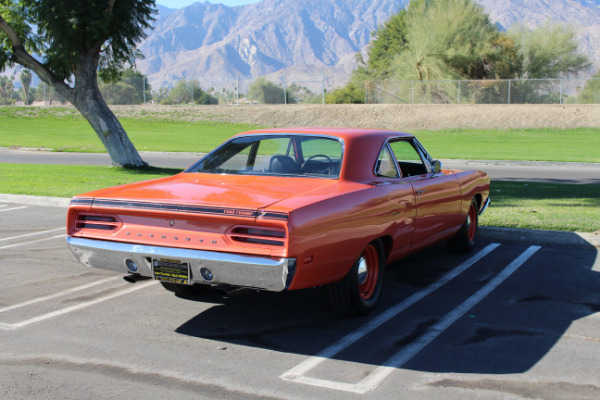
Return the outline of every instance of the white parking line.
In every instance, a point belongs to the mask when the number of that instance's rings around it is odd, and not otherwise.
[[[18,247],[30,244],[61,238],[68,236],[65,234],[62,235],[54,236],[46,238],[34,240],[26,242],[14,244],[10,245],[0,246],[0,250],[11,248]]]
[[[5,241],[13,240],[31,236],[34,236],[44,234],[61,230],[66,230],[65,226],[60,228],[57,228],[43,231],[35,232],[27,234],[20,235],[7,238],[0,239],[0,242]]]
[[[13,330],[21,328],[31,324],[39,322],[59,316],[75,311],[119,297],[148,287],[158,282],[156,281],[147,281],[149,282],[138,283],[126,289],[92,300],[64,308],[16,323],[0,323],[0,330]]]
[[[5,208],[0,209],[0,212],[10,211],[14,210],[18,210],[28,208],[25,206],[21,206],[19,207],[9,208],[5,209]]]
[[[318,355],[319,358],[311,362],[312,358],[280,376],[284,379],[296,382],[320,387],[360,394],[364,394],[375,389],[395,370],[403,365],[411,359],[455,322],[463,315],[487,296],[530,258],[533,254],[539,250],[540,246],[532,246],[523,253],[477,292],[448,314],[414,342],[397,353],[359,382],[354,384],[327,380],[304,376],[308,371],[321,362],[342,350],[341,348],[328,357],[324,357],[325,350]]]
[[[24,307],[44,301],[74,293],[80,291],[112,281],[117,280],[121,278],[121,276],[116,276],[96,281],[86,284],[64,290],[63,291],[29,300],[24,302],[0,308],[0,313]]]
[[[477,253],[428,287],[420,291],[415,293],[400,303],[390,308],[362,326],[357,330],[345,336],[335,343],[281,375],[280,378],[293,381],[300,381],[308,371],[314,368],[324,361],[331,358],[356,342],[383,324],[387,322],[406,309],[432,293],[444,285],[500,246],[500,244],[492,243]]]

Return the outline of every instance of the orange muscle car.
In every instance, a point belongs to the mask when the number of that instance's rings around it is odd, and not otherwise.
[[[472,248],[476,237],[478,216],[489,203],[489,177],[482,171],[442,171],[440,161],[434,161],[413,135],[394,131],[340,128],[286,128],[257,130],[236,135],[183,172],[172,177],[114,187],[76,196],[72,199],[67,218],[68,244],[75,255],[84,265],[160,280],[165,289],[182,294],[192,294],[213,286],[223,285],[277,291],[323,286],[327,302],[334,310],[344,314],[366,314],[374,308],[381,291],[384,266],[444,239],[451,251],[466,252]]]

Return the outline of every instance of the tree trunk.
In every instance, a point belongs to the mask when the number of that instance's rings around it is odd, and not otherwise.
[[[109,155],[114,166],[125,167],[141,167],[149,165],[142,160],[142,159],[120,123],[112,111],[107,105],[102,97],[97,85],[85,85],[86,89],[78,86],[75,91],[75,96],[73,100],[73,104],[90,124],[105,147]]]
[[[111,159],[114,166],[133,168],[148,166],[142,159],[120,123],[103,98],[98,86],[97,75],[97,55],[92,51],[80,54],[78,68],[75,74],[75,84],[72,98],[70,100],[90,124],[105,147]]]
[[[109,155],[114,166],[125,167],[141,167],[149,165],[142,159],[120,123],[114,114],[107,105],[98,90],[98,93],[91,93],[83,98],[77,96],[74,105],[77,108],[90,124],[105,147]]]

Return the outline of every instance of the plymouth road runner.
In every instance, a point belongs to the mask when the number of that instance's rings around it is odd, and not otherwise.
[[[179,294],[193,294],[212,286],[222,285],[280,291],[322,286],[328,304],[338,312],[349,315],[366,314],[374,308],[381,294],[384,266],[444,239],[452,252],[467,252],[473,247],[477,232],[478,216],[489,203],[489,177],[482,171],[442,171],[441,163],[433,159],[413,135],[396,131],[340,128],[281,128],[250,131],[236,135],[180,174],[171,177],[114,187],[76,196],[72,199],[67,218],[68,243],[75,256],[85,265],[159,280],[166,289]]]

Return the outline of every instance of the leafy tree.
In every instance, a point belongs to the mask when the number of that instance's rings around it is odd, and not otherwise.
[[[156,102],[160,104],[166,104],[167,102],[169,91],[166,87],[160,87],[158,91],[152,92],[152,99]]]
[[[600,69],[591,78],[593,79],[588,79],[577,99],[578,103],[593,104],[600,104]]]
[[[106,148],[114,165],[136,167],[147,165],[141,158],[114,114],[108,107],[102,96],[98,86],[98,72],[105,79],[111,78],[115,79],[126,64],[133,64],[137,54],[136,45],[146,36],[145,31],[153,20],[155,0],[95,0],[86,2],[69,0],[1,0],[0,5],[0,70],[17,63],[33,71],[42,81],[51,86],[61,95],[75,106],[91,125]]]
[[[493,63],[500,58],[500,49],[495,45],[499,36],[498,28],[493,25],[481,6],[473,0],[434,0],[423,5],[418,2],[419,7],[407,15],[407,26],[405,50],[395,56],[391,63],[392,76],[398,79],[425,80],[436,80],[464,78],[469,79],[480,79],[493,77]]]
[[[29,69],[26,69],[22,70],[19,77],[21,82],[24,93],[24,100],[25,104],[30,104],[30,87],[32,80],[32,76],[31,71],[27,70]]]
[[[358,85],[353,82],[349,82],[345,87],[336,89],[332,91],[327,93],[325,97],[325,102],[328,104],[365,104],[365,85]]]
[[[8,105],[14,103],[14,90],[13,79],[6,76],[0,76],[0,105]]]
[[[533,79],[556,78],[567,75],[575,75],[589,67],[590,63],[585,55],[577,53],[577,43],[575,37],[575,31],[573,27],[556,24],[552,24],[548,22],[539,26],[532,31],[521,25],[513,25],[509,31],[509,35],[519,47],[518,53],[522,61],[515,77],[521,79]]]
[[[99,88],[106,103],[112,105],[122,105],[143,104],[143,91],[139,90],[136,85],[123,81],[119,81],[117,82],[109,82],[107,83],[103,82],[99,84]]]
[[[103,97],[108,104],[141,104],[151,99],[151,88],[146,79],[146,76],[133,68],[128,68],[121,72],[118,82],[101,80],[99,87]]]
[[[290,89],[284,90],[283,87],[272,82],[263,77],[258,77],[249,87],[248,94],[248,98],[263,104],[283,104],[285,103],[290,104],[298,102]]]
[[[300,86],[296,83],[292,83],[287,89],[288,97],[288,103],[292,98],[295,102],[302,103],[309,102],[313,101],[317,96],[322,102],[322,96],[318,96],[308,88],[305,86]]]
[[[235,90],[228,90],[227,88],[223,88],[219,91],[212,87],[208,90],[208,94],[209,94],[217,99],[219,104],[229,104],[233,102],[238,99],[238,95],[241,95]]]
[[[44,83],[42,83],[32,94],[34,101],[45,102],[52,104],[57,102],[62,103],[68,102],[65,98],[52,87]]]
[[[190,103],[208,105],[218,104],[218,99],[204,91],[197,80],[191,80],[189,81],[184,79],[178,81],[176,85],[169,91],[163,102],[167,104],[179,104]]]
[[[391,70],[391,64],[394,57],[406,50],[408,42],[407,36],[409,29],[409,21],[412,15],[424,12],[428,4],[426,0],[412,0],[407,7],[398,13],[391,16],[389,20],[372,33],[373,39],[368,49],[369,73],[372,77],[379,78],[384,78],[389,77]],[[358,56],[362,61],[362,54]]]
[[[572,28],[565,29],[560,25],[544,25],[531,32],[521,27],[506,33],[500,32],[480,5],[474,0],[411,0],[406,8],[393,16],[374,33],[368,51],[368,61],[364,61],[361,54],[357,55],[358,66],[353,72],[347,87],[329,93],[328,102],[358,102],[366,97],[361,95],[359,88],[364,86],[369,102],[372,96],[391,96],[401,101],[408,99],[421,98],[427,101],[454,101],[458,99],[457,85],[449,80],[468,80],[534,78],[552,78],[576,73],[588,67],[587,57],[576,53],[577,46]],[[549,98],[541,98],[544,90],[532,89],[524,83],[511,85],[511,97],[518,96],[527,102],[546,102]],[[480,89],[472,90],[471,96],[491,100],[498,96],[507,96],[490,85],[480,85]],[[424,81],[423,85],[414,83],[409,87],[383,88],[372,81],[389,80]],[[425,81],[438,81],[433,86]],[[461,102],[467,100],[461,95]]]

